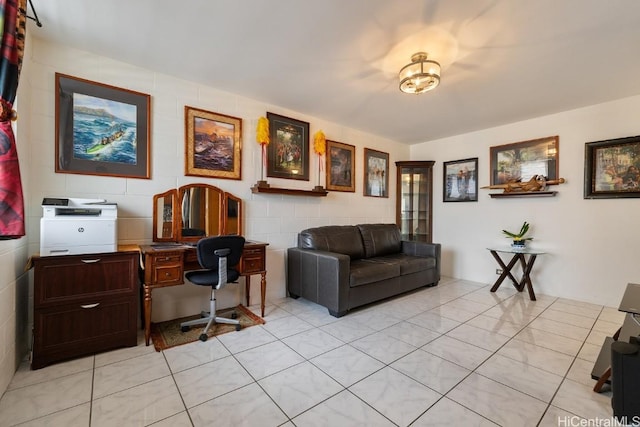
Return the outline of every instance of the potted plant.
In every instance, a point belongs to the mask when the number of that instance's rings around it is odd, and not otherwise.
[[[506,237],[512,239],[512,247],[519,249],[523,249],[527,240],[532,240],[534,237],[525,237],[529,230],[530,224],[525,221],[522,226],[518,233],[514,233],[506,230],[502,230]]]

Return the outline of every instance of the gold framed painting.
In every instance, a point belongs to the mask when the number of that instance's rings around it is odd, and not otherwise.
[[[185,153],[185,175],[227,179],[241,180],[241,153],[242,119],[218,113],[208,111],[188,106],[185,106],[185,132],[186,136]]]
[[[334,141],[327,140],[326,153],[326,182],[327,190],[349,192],[355,192],[355,146]]]

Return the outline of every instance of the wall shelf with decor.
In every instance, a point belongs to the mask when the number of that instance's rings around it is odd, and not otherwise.
[[[303,190],[261,186],[255,185],[250,188],[252,193],[279,194],[287,195],[304,196],[323,197],[327,196],[328,192],[324,189],[312,190]]]
[[[521,197],[552,197],[556,195],[558,191],[532,191],[530,192],[518,192],[502,193],[498,193],[488,194],[492,198],[498,198]]]

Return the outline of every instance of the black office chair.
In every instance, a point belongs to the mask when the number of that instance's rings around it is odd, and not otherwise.
[[[242,253],[245,241],[244,237],[238,236],[217,236],[204,238],[199,240],[196,247],[198,261],[203,270],[191,271],[186,273],[185,277],[193,284],[211,287],[210,310],[203,318],[181,323],[181,330],[186,333],[193,325],[207,324],[198,338],[202,341],[206,341],[208,337],[207,332],[213,323],[236,324],[236,331],[240,330],[241,326],[234,313],[231,319],[216,316],[216,306],[215,291],[224,287],[227,283],[236,281],[240,275],[237,269]]]

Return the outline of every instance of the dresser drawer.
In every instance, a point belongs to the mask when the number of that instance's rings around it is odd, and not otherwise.
[[[34,259],[35,272],[34,277],[34,303],[37,308],[104,296],[127,296],[136,295],[137,283],[138,254],[134,252],[126,253],[117,253],[110,253],[49,257],[43,257]]]
[[[179,284],[183,283],[183,274],[184,270],[183,263],[183,252],[164,252],[160,253],[146,254],[145,260],[146,268],[146,283],[158,286],[165,286]]]
[[[153,256],[156,265],[176,265],[182,262],[182,253],[168,253],[166,254],[157,254]]]
[[[137,342],[137,302],[135,298],[100,298],[86,300],[78,303],[61,305],[35,311],[34,316],[34,342],[32,362],[32,368],[37,369],[54,362],[101,351],[121,346],[135,346]]]
[[[152,272],[152,276],[153,283],[158,285],[181,284],[182,282],[183,270],[181,265],[161,265],[156,265]]]
[[[261,272],[265,270],[265,258],[261,250],[249,250],[252,252],[245,250],[242,257],[241,262],[241,272],[246,274],[247,273],[257,273]],[[253,252],[257,251],[257,253]]]

